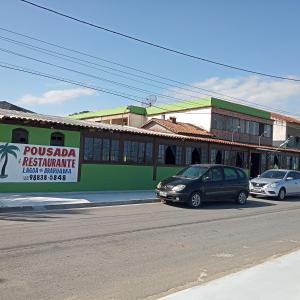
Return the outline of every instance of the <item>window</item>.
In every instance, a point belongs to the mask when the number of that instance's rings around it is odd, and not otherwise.
[[[272,126],[270,125],[266,124],[264,125],[265,137],[266,137],[270,138],[272,135]]]
[[[148,163],[152,163],[153,157],[153,144],[151,143],[146,143],[146,153],[145,162]]]
[[[224,153],[224,164],[226,165],[230,165],[230,151],[229,150],[225,150]]]
[[[117,140],[106,139],[90,137],[85,137],[84,142],[84,160],[93,161],[112,161],[114,162],[119,161],[120,157],[120,150],[119,141]]]
[[[227,117],[226,122],[226,130],[228,131],[232,131],[233,127],[233,118],[229,117]]]
[[[176,155],[176,165],[182,165],[182,147],[180,146],[176,146],[176,151],[175,149]]]
[[[158,163],[163,164],[164,164],[165,160],[165,145],[159,145],[158,154]]]
[[[232,130],[238,130],[238,129],[240,125],[240,119],[238,118],[232,118]]]
[[[55,132],[51,134],[50,145],[55,146],[64,146],[64,134],[57,132]]]
[[[20,128],[19,128],[12,130],[12,143],[28,144],[28,131],[24,129]]]
[[[225,180],[234,180],[238,179],[238,175],[236,171],[235,170],[235,169],[227,167],[224,167],[224,176]]]
[[[192,161],[192,157],[191,156],[192,152],[192,148],[190,147],[186,147],[186,158],[185,163],[186,165],[190,165]]]
[[[250,121],[245,121],[245,132],[246,134],[250,134]]]
[[[201,163],[202,155],[201,151],[202,152],[200,148],[196,148],[188,147],[186,149],[186,160],[185,162],[187,165],[192,164],[197,164]]]
[[[265,132],[264,134],[265,128],[265,124],[261,123],[259,123],[259,135],[261,135],[265,136]]]
[[[181,146],[171,145],[159,145],[158,158],[158,163],[162,164],[173,165],[178,164],[176,165],[181,165],[182,163],[182,148]]]
[[[209,170],[208,175],[210,177],[211,181],[215,181],[214,182],[218,181],[222,181],[223,179],[223,173],[221,168],[211,168],[213,169]]]
[[[246,173],[243,171],[239,169],[236,169],[237,172],[240,178],[244,178],[243,179],[247,177]]]
[[[148,143],[132,141],[125,141],[124,144],[124,159],[123,157],[124,162],[143,163],[151,163],[152,161],[152,151],[153,145],[152,143]]]
[[[112,140],[111,143],[111,155],[110,160],[113,161],[119,161],[119,141],[117,140]]]
[[[244,134],[245,133],[246,125],[246,121],[241,119],[240,122],[240,132]]]
[[[292,179],[295,180],[299,178],[297,178],[298,176],[297,172],[289,172],[287,176],[288,177],[294,178]]]

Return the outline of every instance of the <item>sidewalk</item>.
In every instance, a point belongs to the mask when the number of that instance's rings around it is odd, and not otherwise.
[[[300,250],[293,253],[280,257],[248,269],[224,277],[207,283],[200,286],[191,288],[162,298],[159,300],[242,300],[264,300],[268,299],[277,300],[281,300],[285,299],[292,300],[300,300],[300,286],[299,282],[300,274]]]
[[[145,190],[141,191],[116,191],[94,192],[76,192],[54,193],[0,193],[0,213],[3,212],[19,210],[34,210],[45,209],[68,208],[84,207],[128,204],[143,203],[148,203],[158,201],[153,190]]]

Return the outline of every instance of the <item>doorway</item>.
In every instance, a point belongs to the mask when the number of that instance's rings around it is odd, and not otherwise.
[[[250,172],[250,177],[252,178],[257,177],[260,173],[260,154],[258,153],[251,153],[251,157]]]
[[[193,152],[192,150],[191,159],[191,163],[194,164],[200,164],[201,162],[201,150],[197,148],[194,148]]]
[[[222,152],[219,150],[217,153],[216,158],[216,162],[214,163],[218,164],[222,164]]]

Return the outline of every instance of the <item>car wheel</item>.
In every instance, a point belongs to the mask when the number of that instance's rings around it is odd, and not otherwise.
[[[279,191],[277,198],[277,199],[282,201],[283,200],[284,200],[286,196],[286,192],[284,188],[281,188]]]
[[[241,205],[244,205],[245,204],[247,200],[248,194],[246,191],[240,191],[237,197],[236,202]]]
[[[197,192],[194,192],[190,197],[188,202],[189,206],[193,208],[197,208],[201,207],[202,203],[202,198],[201,193]]]

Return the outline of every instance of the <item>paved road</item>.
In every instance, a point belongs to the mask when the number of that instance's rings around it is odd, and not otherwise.
[[[252,200],[243,208],[233,204],[208,204],[201,210],[192,210],[182,206],[169,206],[158,203],[151,204],[57,211],[50,211],[31,213],[0,214],[0,298],[8,300],[28,299],[32,300],[51,299],[156,299],[171,292],[201,283],[260,262],[274,256],[286,253],[300,248],[300,200],[290,199],[284,202],[265,200]]]

